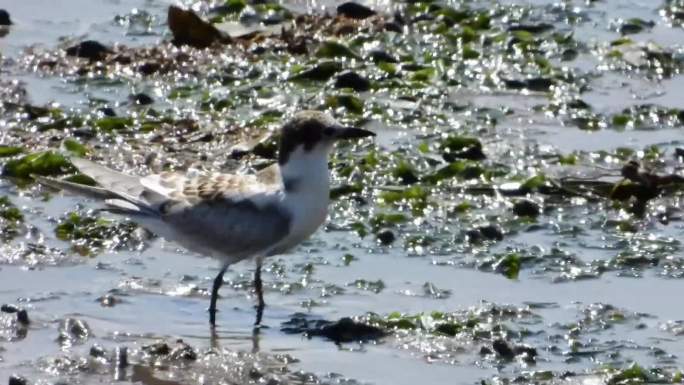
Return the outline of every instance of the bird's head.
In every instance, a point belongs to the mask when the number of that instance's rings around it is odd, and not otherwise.
[[[307,111],[309,110],[296,113],[291,120],[284,125],[282,129],[278,159],[278,163],[282,166],[289,161],[293,154],[303,155],[307,154],[315,156],[319,155],[325,157],[330,151],[336,141],[346,139],[353,139],[366,137],[375,135],[373,132],[355,127],[347,127],[342,125],[329,114],[319,111]]]

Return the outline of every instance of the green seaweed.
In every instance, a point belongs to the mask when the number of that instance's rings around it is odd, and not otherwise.
[[[0,146],[0,157],[9,157],[13,156],[18,155],[24,152],[24,150],[20,147],[2,145],[4,146]]]
[[[33,174],[45,176],[53,176],[60,175],[71,172],[74,169],[70,162],[63,156],[51,151],[47,151],[30,154],[18,159],[8,161],[5,165],[2,172],[4,176],[27,179]]]

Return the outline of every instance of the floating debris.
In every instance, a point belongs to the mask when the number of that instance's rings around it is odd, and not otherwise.
[[[228,35],[219,30],[211,24],[203,20],[191,10],[184,10],[175,6],[169,6],[168,11],[168,25],[173,35],[173,44],[178,46],[187,45],[201,49],[209,47],[215,43],[224,44],[229,44],[232,40]]]

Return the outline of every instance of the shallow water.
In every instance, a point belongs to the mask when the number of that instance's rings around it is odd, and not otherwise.
[[[111,372],[99,378],[92,373],[52,370],[42,363],[52,357],[85,356],[95,343],[110,349],[123,345],[133,350],[158,340],[174,341],[179,338],[201,351],[218,347],[229,352],[263,353],[265,357],[287,354],[297,360],[287,365],[289,371],[312,373],[327,382],[353,384],[477,383],[507,376],[512,379],[526,371],[585,372],[589,384],[604,365],[626,367],[630,362],[682,371],[684,348],[676,324],[684,315],[677,301],[682,279],[669,277],[657,266],[626,268],[596,272],[596,261],[609,261],[624,249],[645,256],[662,253],[681,259],[682,222],[674,220],[665,226],[652,216],[637,222],[637,233],[612,232],[605,223],[626,218],[625,212],[610,211],[610,204],[560,203],[533,225],[508,218],[510,202],[443,191],[438,204],[453,205],[463,201],[477,202],[483,206],[464,217],[436,210],[443,223],[395,228],[396,233],[417,231],[445,239],[447,246],[403,247],[404,237],[390,247],[380,247],[372,235],[362,238],[344,226],[352,220],[386,210],[374,201],[360,214],[349,214],[349,201],[335,202],[331,224],[290,254],[274,257],[267,262],[265,326],[255,338],[252,330],[254,297],[248,291],[253,264],[246,261],[230,267],[220,296],[217,333],[213,337],[207,324],[208,289],[217,270],[216,261],[182,251],[162,239],[143,240],[144,250],[106,250],[91,257],[81,257],[54,235],[55,224],[70,210],[96,207],[95,203],[57,194],[46,200],[36,188],[23,190],[6,181],[1,190],[25,214],[25,221],[36,229],[3,245],[0,269],[0,304],[16,303],[27,308],[32,322],[24,338],[12,338],[11,322],[5,319],[0,340],[0,382],[16,372],[32,381],[82,383],[108,380]],[[380,133],[375,145],[379,153],[411,152],[411,146],[456,127],[471,135],[480,135],[490,158],[519,170],[521,175],[534,168],[553,177],[556,169],[543,162],[547,154],[577,154],[580,159],[598,159],[600,151],[611,153],[623,146],[639,151],[654,145],[668,152],[682,144],[681,127],[660,123],[649,126],[585,130],[535,108],[551,102],[548,94],[462,86],[447,90],[442,100],[501,115],[495,125],[484,124],[475,111],[446,113],[446,108],[431,106],[428,92],[397,101],[394,94],[371,96],[379,105],[392,103],[398,114],[425,120],[417,124],[410,119],[371,119],[366,127]],[[87,110],[99,98],[121,111],[127,111],[126,97],[131,93],[149,89],[158,101],[155,107],[187,112],[197,105],[181,100],[165,100],[174,84],[150,84],[136,77],[128,82],[104,86],[53,74],[45,74],[22,65],[27,49],[51,50],[85,38],[135,47],[151,46],[169,38],[164,21],[169,0],[71,0],[66,2],[0,0],[0,9],[8,10],[15,25],[7,36],[0,38],[2,80],[18,80],[34,106],[57,102],[65,109]],[[524,329],[530,333],[512,340],[534,346],[540,354],[535,365],[491,360],[478,353],[488,340],[473,340],[398,332],[377,342],[336,345],[328,340],[281,332],[280,326],[299,311],[328,321],[372,312],[384,316],[394,312],[409,314],[485,309],[490,305],[528,308],[536,317],[517,316],[504,322],[516,336]],[[620,37],[608,24],[619,18],[639,17],[657,22],[654,28],[630,37],[636,42],[650,42],[680,50],[684,29],[667,25],[658,12],[662,4],[648,1],[554,3],[537,0],[509,2],[480,1],[477,6],[514,3],[532,9],[537,21],[553,22],[560,30],[571,29],[590,49]],[[592,77],[586,90],[577,93],[594,113],[610,116],[634,106],[646,104],[682,109],[682,75],[656,80],[634,73],[600,69],[604,60],[588,51],[566,65]],[[535,256],[539,261],[523,267],[517,280],[493,273],[482,260],[511,252]],[[505,227],[505,240],[481,246],[464,245],[461,236],[470,227],[500,221]],[[87,322],[93,335],[70,347],[58,341],[59,322],[70,316]],[[115,17],[143,13],[152,15],[148,31],[116,23]],[[296,12],[335,8],[337,1],[285,1]],[[275,109],[299,99],[293,95],[266,95],[253,105]],[[558,8],[574,10],[592,20],[573,27],[557,19]],[[236,115],[211,121],[212,126],[255,118],[247,104],[236,107]],[[32,243],[54,248],[50,258],[21,254]],[[576,257],[577,265],[547,263],[554,249]],[[598,303],[619,309],[621,322],[604,319]],[[354,282],[382,280],[383,287],[377,294]],[[450,294],[437,299],[424,292],[426,282]],[[601,163],[614,180],[620,167],[619,161]],[[108,307],[97,299],[109,293],[122,302]],[[123,383],[135,383],[134,376],[116,371],[115,379]],[[658,203],[678,210],[681,206],[678,196]],[[393,2],[365,2],[378,10],[393,7]],[[176,379],[180,383],[212,383],[197,377]],[[682,168],[671,158],[661,160],[671,171]],[[588,329],[574,338],[571,326],[579,324]],[[572,354],[576,338],[587,355]],[[225,168],[236,166],[221,158],[213,163]],[[2,143],[14,143],[6,126]],[[585,280],[574,269],[592,270]],[[137,159],[152,151],[143,144]],[[356,257],[348,265],[343,262],[345,253]],[[207,9],[207,2],[196,2],[194,9]],[[568,379],[566,383],[583,383],[582,377]],[[163,368],[153,375],[167,379]],[[110,150],[106,157],[122,160]],[[0,129],[10,121],[0,119]],[[562,167],[559,173],[573,173]]]

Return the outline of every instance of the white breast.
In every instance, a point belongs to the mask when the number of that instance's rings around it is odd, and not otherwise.
[[[292,216],[289,234],[278,248],[277,252],[281,252],[295,246],[307,238],[317,230],[326,219],[328,210],[330,188],[327,161],[327,151],[312,151],[308,152],[298,149],[292,153],[285,167],[281,168],[282,179],[287,183],[291,182],[293,187],[290,191],[286,191],[283,197],[283,206]]]

